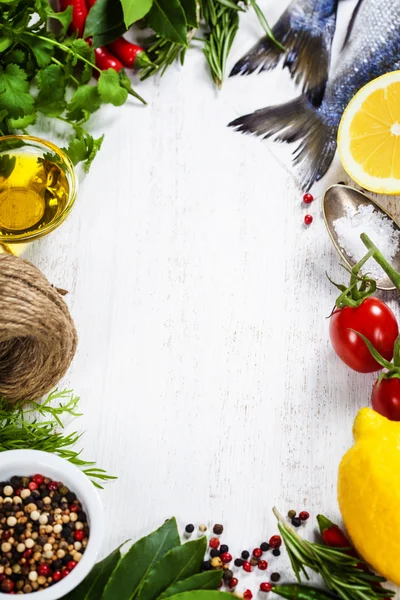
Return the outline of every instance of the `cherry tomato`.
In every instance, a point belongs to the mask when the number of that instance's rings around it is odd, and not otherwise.
[[[396,378],[391,378],[389,379],[382,379],[381,382],[376,381],[373,387],[371,401],[372,399],[372,406],[375,411],[393,421],[400,421],[400,379]]]
[[[359,307],[346,307],[335,310],[330,319],[330,336],[332,345],[335,351],[344,363],[354,370],[363,373],[373,372],[383,369],[372,356],[364,342],[354,331],[361,333],[367,338],[381,355],[388,361],[392,360],[394,344],[399,332],[396,317],[386,303],[374,297],[369,297],[364,300]]]

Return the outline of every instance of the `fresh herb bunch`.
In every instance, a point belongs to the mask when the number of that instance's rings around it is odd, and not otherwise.
[[[384,578],[363,569],[364,562],[359,558],[349,554],[349,548],[335,548],[307,541],[301,538],[285,520],[275,507],[273,511],[278,520],[278,526],[286,547],[297,580],[301,582],[303,576],[306,580],[310,579],[306,569],[308,568],[321,576],[329,589],[344,600],[379,600],[392,597],[396,594],[380,585],[386,582]]]
[[[148,38],[145,44],[151,63],[143,67],[140,73],[143,80],[158,72],[162,73],[178,58],[183,65],[187,49],[194,42],[201,42],[210,68],[211,75],[217,86],[221,87],[225,74],[227,59],[239,26],[239,14],[253,8],[265,32],[281,50],[285,50],[274,37],[270,27],[256,0],[135,0],[98,0],[90,11],[87,21],[85,36],[92,35],[94,46],[99,46],[114,40],[133,24],[139,21],[153,30],[153,34]],[[202,37],[197,37],[197,32]]]
[[[160,528],[133,544],[123,556],[119,547],[102,561],[96,565],[84,581],[74,590],[62,599],[65,600],[150,600],[172,598],[178,600],[228,600],[232,598],[231,594],[216,591],[222,579],[223,570],[212,570],[201,572],[201,567],[207,547],[207,542],[205,537],[182,544],[180,538],[175,518],[166,521]]]
[[[67,34],[72,15],[72,6],[57,14],[51,9],[48,0],[8,0],[0,4],[0,135],[22,132],[26,133],[28,127],[36,122],[39,113],[51,119],[59,119],[73,128],[73,136],[67,149],[73,162],[85,161],[85,167],[89,167],[102,142],[102,138],[94,139],[82,126],[103,103],[110,103],[116,106],[122,105],[130,94],[142,100],[132,89],[129,79],[123,70],[119,73],[111,69],[103,72],[94,65],[94,51],[86,41]],[[93,70],[100,74],[96,84],[89,84]],[[51,32],[55,27],[59,28],[57,34]]]
[[[64,427],[62,418],[68,416],[77,417],[82,415],[77,412],[79,397],[75,396],[72,391],[64,390],[60,392],[56,390],[49,394],[47,398],[40,403],[36,402],[18,402],[12,405],[8,404],[4,399],[0,399],[0,452],[9,450],[30,449],[39,450],[56,454],[81,468],[84,473],[90,478],[96,487],[102,488],[99,482],[117,478],[107,474],[103,469],[95,467],[95,462],[87,461],[81,458],[81,451],[76,451],[71,448],[80,440],[83,434],[75,432],[65,435],[56,430]],[[32,415],[38,415],[42,420],[37,417]]]

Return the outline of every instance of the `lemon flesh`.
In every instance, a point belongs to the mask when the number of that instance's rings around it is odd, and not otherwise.
[[[400,70],[384,75],[372,81],[362,88],[353,98],[344,112],[340,124],[338,134],[338,149],[340,158],[344,168],[351,177],[364,188],[377,193],[394,194],[400,194]]]
[[[339,468],[338,489],[339,505],[347,531],[356,550],[377,572],[396,584],[400,584],[400,422],[390,421],[371,409],[365,408],[360,411],[354,423],[355,444],[343,458]]]

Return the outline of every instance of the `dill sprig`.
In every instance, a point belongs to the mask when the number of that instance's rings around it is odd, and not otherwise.
[[[41,402],[26,401],[20,401],[10,405],[4,398],[0,398],[0,452],[9,450],[26,449],[33,449],[53,453],[67,460],[80,468],[92,481],[95,486],[102,489],[101,482],[117,478],[107,474],[105,470],[96,467],[94,461],[87,461],[80,457],[82,450],[78,451],[73,450],[73,446],[80,440],[83,434],[75,431],[65,436],[59,429],[64,429],[63,417],[75,417],[83,416],[78,411],[79,398],[71,390],[55,391],[49,394],[47,398]]]
[[[367,569],[363,570],[360,566],[365,564],[363,560],[348,554],[348,549],[338,549],[315,543],[309,542],[300,537],[284,519],[275,507],[273,511],[278,520],[278,526],[284,542],[295,574],[299,582],[304,578],[309,581],[309,576],[306,570],[308,568],[321,576],[328,588],[344,600],[380,600],[395,596],[394,592],[381,586],[387,581],[382,577],[374,574]]]

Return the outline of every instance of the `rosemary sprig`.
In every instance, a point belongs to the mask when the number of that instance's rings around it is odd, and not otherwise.
[[[393,591],[383,588],[381,584],[387,581],[383,578],[359,567],[364,564],[362,560],[347,553],[348,549],[333,548],[320,544],[309,542],[301,538],[284,519],[275,507],[273,511],[278,520],[278,526],[287,550],[295,574],[299,582],[304,578],[309,581],[309,576],[306,570],[308,568],[321,576],[328,587],[344,600],[380,600],[396,595]]]
[[[70,416],[75,417],[82,416],[77,412],[79,399],[70,389],[59,392],[55,390],[44,400],[40,403],[36,402],[18,402],[12,405],[8,404],[4,399],[0,397],[0,452],[9,450],[24,449],[31,449],[40,450],[56,454],[81,468],[84,473],[90,478],[95,486],[102,489],[101,482],[117,478],[107,474],[105,470],[95,467],[95,462],[84,460],[81,456],[82,451],[76,451],[71,448],[82,438],[83,433],[73,432],[65,436],[56,429],[64,427],[62,417]],[[54,402],[59,402],[55,406]]]

